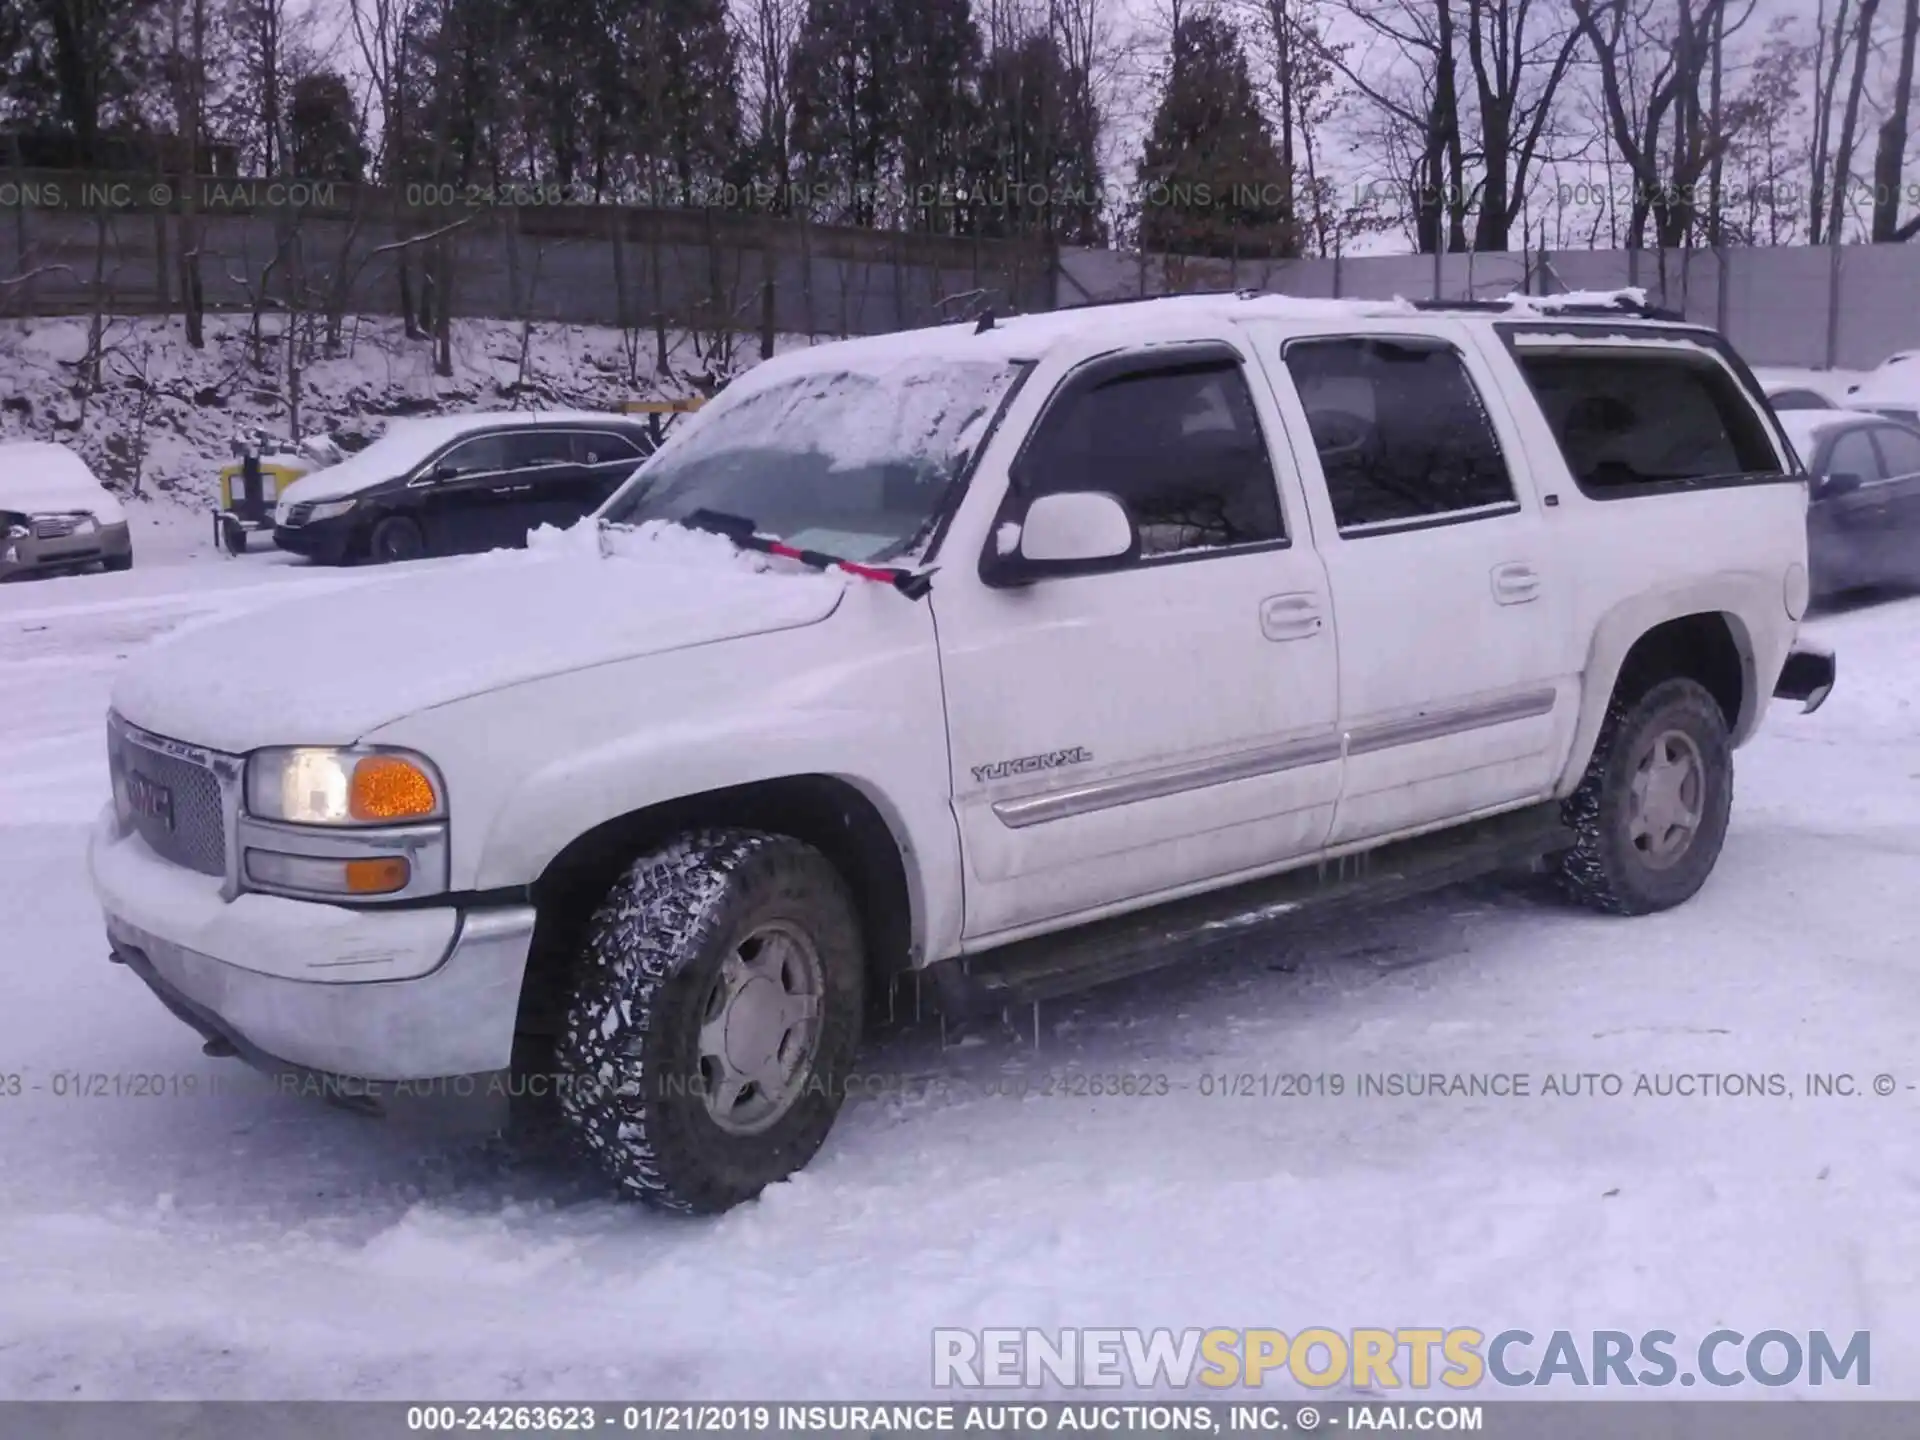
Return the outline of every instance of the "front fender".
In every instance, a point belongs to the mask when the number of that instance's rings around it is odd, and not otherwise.
[[[952,814],[943,700],[927,609],[869,586],[866,623],[831,622],[797,631],[743,638],[551,677],[410,717],[369,738],[417,749],[435,759],[448,783],[454,888],[487,891],[531,885],[572,841],[608,822],[676,799],[803,774],[833,776],[853,785],[875,804],[900,848],[912,905],[912,941],[922,955],[937,957],[957,945],[961,917],[959,840]]]

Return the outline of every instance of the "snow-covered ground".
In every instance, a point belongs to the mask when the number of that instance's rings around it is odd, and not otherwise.
[[[853,1101],[811,1169],[726,1218],[685,1223],[612,1202],[579,1174],[250,1089],[238,1062],[214,1060],[107,953],[81,862],[85,830],[107,793],[101,724],[110,678],[133,646],[201,615],[269,604],[301,587],[359,582],[264,554],[231,561],[210,553],[200,514],[137,519],[134,571],[18,584],[0,591],[0,1272],[0,1397],[871,1398],[928,1392],[934,1326],[1454,1326],[1673,1331],[1694,1342],[1716,1327],[1873,1332],[1873,1395],[1920,1398],[1920,913],[1912,894],[1920,847],[1920,601],[1894,600],[1820,618],[1811,629],[1840,653],[1840,688],[1815,717],[1780,707],[1741,757],[1734,823],[1718,873],[1698,900],[1666,916],[1623,922],[1562,909],[1523,881],[1486,885],[1266,939],[1217,965],[1165,973],[1042,1011],[1039,1049],[1014,1034],[943,1052],[936,1032],[909,1026],[874,1047],[872,1095]],[[1698,1073],[1783,1076],[1790,1095],[1714,1099],[1542,1096],[1546,1076]],[[1530,1099],[1356,1098],[1360,1072],[1524,1072]],[[1345,1096],[1222,1098],[1206,1076],[1341,1074]],[[1128,1075],[1168,1092],[1124,1099],[1040,1093],[1046,1077]],[[158,1077],[161,1097],[59,1095],[71,1074]],[[1863,1095],[1811,1097],[1806,1074],[1849,1071]]]

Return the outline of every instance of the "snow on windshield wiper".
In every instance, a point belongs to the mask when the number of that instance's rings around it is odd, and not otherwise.
[[[740,548],[794,560],[818,570],[838,569],[854,576],[890,586],[911,599],[920,599],[930,591],[930,573],[864,565],[822,552],[799,548],[773,537],[760,535],[752,518],[701,508],[691,512],[678,521],[684,526],[721,535]]]

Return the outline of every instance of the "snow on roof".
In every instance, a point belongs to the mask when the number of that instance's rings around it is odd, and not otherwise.
[[[11,441],[0,443],[0,484],[4,484],[8,478],[31,474],[39,478],[70,480],[92,485],[99,483],[82,457],[69,447],[54,442],[34,441]]]
[[[1570,309],[1645,307],[1648,303],[1646,290],[1640,286],[1608,291],[1573,291],[1550,295],[1534,295],[1511,291],[1501,302],[1511,307],[1508,317],[1518,314],[1558,315]]]

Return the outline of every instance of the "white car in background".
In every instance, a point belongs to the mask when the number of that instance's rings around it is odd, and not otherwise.
[[[132,550],[126,514],[119,501],[98,481],[80,454],[58,443],[25,441],[0,444],[0,580],[28,573],[67,570],[101,563],[108,570],[126,570],[132,565]]]
[[[1867,410],[1907,424],[1920,424],[1920,350],[1906,350],[1891,355],[1874,370],[1847,388],[1843,402],[1847,407]]]
[[[1863,378],[1861,372],[1775,367],[1753,367],[1753,373],[1775,411],[1839,409],[1848,406],[1847,391]]]

